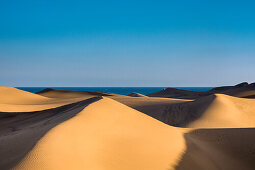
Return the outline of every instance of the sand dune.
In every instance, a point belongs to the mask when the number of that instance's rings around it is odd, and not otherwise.
[[[173,88],[167,88],[157,92],[149,94],[147,94],[147,96],[152,97],[161,97],[170,98],[189,99],[198,99],[198,98],[214,94],[219,94],[217,93],[224,94],[225,94],[237,97],[248,98],[255,98],[255,83],[252,83],[250,84],[246,82],[242,83],[241,83],[234,86],[227,86],[217,87],[212,89],[208,91],[202,92],[198,92],[186,90],[179,89]]]
[[[11,87],[0,87],[0,111],[3,112],[29,112],[38,111],[42,110],[49,109],[80,101],[87,99],[87,98],[96,97],[96,95],[90,96],[82,96],[75,98],[61,98],[63,99],[50,98],[40,95],[24,91]]]
[[[52,109],[42,111],[30,112],[22,112],[14,113],[4,112],[0,112],[0,170],[9,169],[18,163],[34,146],[39,139],[52,128],[61,123],[69,119],[77,114],[89,104],[100,99],[96,97],[79,102],[67,105]]]
[[[137,97],[147,97],[147,96],[137,93],[134,92],[129,94],[126,96]]]
[[[255,83],[252,83],[250,84],[246,82],[233,86],[226,86],[214,88],[210,90],[210,92],[217,93],[225,94],[237,97],[248,98],[255,98]]]
[[[7,104],[28,104],[44,103],[48,101],[48,98],[28,92],[11,87],[6,87],[0,86],[0,103]]]
[[[56,89],[47,88],[41,91],[36,93],[42,96],[53,98],[75,98],[84,97],[88,96],[86,97],[104,96],[110,96],[113,94],[100,92],[95,92],[79,91],[62,90]]]
[[[212,94],[211,92],[198,92],[186,90],[174,88],[167,88],[163,89],[157,92],[153,93],[147,94],[147,96],[152,97],[159,97],[170,98],[187,99],[196,99],[200,97],[205,96]]]
[[[146,114],[171,126],[183,127],[202,128],[232,128],[251,127],[255,127],[255,100],[251,99],[239,98],[226,95],[222,94],[212,94],[207,96],[201,97],[195,100],[174,99],[170,98],[148,97],[132,97],[128,96],[111,94],[109,97],[128,106],[133,108]],[[91,97],[96,96],[90,94],[81,92],[81,93],[70,91],[66,91],[62,94],[62,91],[53,90],[54,92],[57,91],[58,97],[59,99],[63,95],[64,97],[67,92],[70,96],[74,96],[79,94],[80,98],[83,94],[86,97]],[[245,86],[238,85],[238,88]]]
[[[158,117],[154,117],[167,124],[174,126],[182,127],[201,128],[234,128],[251,127],[255,127],[255,99],[249,99],[234,97],[222,94],[217,94],[215,95],[205,96],[194,101],[190,101],[177,103],[173,103],[165,106],[163,111],[158,112]]]
[[[35,169],[39,168],[44,169],[106,169],[112,170],[127,169],[127,170],[134,169],[172,169],[177,163],[182,153],[185,149],[184,139],[181,131],[174,127],[168,126],[160,122],[137,111],[115,101],[110,99],[105,98],[92,104],[87,107],[75,117],[65,122],[54,128],[46,134],[20,164],[15,169]]]
[[[186,127],[199,128],[216,128],[214,127],[221,128],[236,128],[255,127],[255,100],[253,99],[247,99],[234,97],[222,94],[217,94],[215,98],[204,112],[199,119],[195,120]]]
[[[162,121],[161,116],[165,109],[175,103],[180,103],[185,102],[191,100],[177,99],[168,98],[150,97],[144,96],[136,97],[132,97],[124,95],[111,94],[107,94],[109,98],[113,99],[119,102],[137,110],[146,114],[161,121]],[[61,90],[53,89],[48,89],[40,92],[39,95],[50,97],[54,97],[60,99],[66,99],[66,95],[68,95],[70,99],[73,95],[75,99],[78,95],[81,98],[87,98],[104,95],[104,93],[96,93],[97,95],[93,93],[74,91]]]
[[[255,129],[255,99],[249,98],[255,85],[243,83],[238,85],[212,89],[211,93],[192,100],[142,96],[136,97],[104,93],[70,91],[51,89],[47,89],[36,94],[26,92],[14,88],[0,87],[0,125],[0,158],[0,169],[37,169],[112,169],[168,169],[187,170],[191,169],[202,170],[216,170],[220,169],[243,170],[255,169],[255,139],[254,135]],[[231,93],[240,97],[235,97],[224,94],[214,94],[219,93]]]

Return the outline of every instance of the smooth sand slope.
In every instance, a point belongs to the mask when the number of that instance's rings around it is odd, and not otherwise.
[[[102,169],[106,170],[133,169],[150,169],[154,170],[167,169],[172,169],[177,163],[185,149],[185,143],[182,133],[179,129],[164,124],[152,118],[111,99],[105,98],[90,105],[77,115],[71,119],[57,126],[47,133],[38,143],[35,147],[15,169],[89,169],[93,170]]]
[[[214,94],[216,95],[211,95],[200,98],[193,101],[183,102],[170,104],[164,107],[164,109],[162,112],[158,112],[158,116],[157,119],[167,124],[174,126],[182,127],[201,128],[238,128],[255,127],[255,99],[250,99],[234,97],[222,94]]]
[[[48,98],[38,95],[28,92],[11,87],[6,87],[0,86],[0,103],[11,104],[31,104],[44,103],[48,101]]]
[[[211,103],[198,119],[190,123],[187,127],[196,128],[242,128],[255,127],[255,99],[247,99],[234,97],[222,94],[217,94]]]
[[[68,104],[77,102],[91,97],[95,97],[97,95],[91,96],[81,96],[78,98],[60,98],[62,99],[51,98],[36,94],[28,92],[11,87],[4,87],[0,86],[0,112],[28,112],[44,110],[62,106]]]

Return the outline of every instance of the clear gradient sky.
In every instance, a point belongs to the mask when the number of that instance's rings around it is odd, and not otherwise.
[[[145,0],[130,0],[126,1],[114,0],[69,1],[61,0],[57,1],[53,0],[0,0],[0,85],[9,86],[207,86],[230,85],[244,81],[255,82],[255,1],[235,0],[157,0],[153,1]]]

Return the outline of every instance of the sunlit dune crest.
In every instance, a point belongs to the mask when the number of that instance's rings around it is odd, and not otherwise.
[[[50,131],[41,139],[35,147],[15,169],[35,169],[39,168],[46,169],[154,169],[172,169],[177,163],[185,149],[185,143],[181,131],[177,128],[166,125],[137,111],[115,101],[104,97],[103,99],[90,105],[73,118],[61,124]]]

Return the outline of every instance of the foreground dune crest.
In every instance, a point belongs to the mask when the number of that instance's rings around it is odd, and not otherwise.
[[[183,133],[177,128],[169,126],[122,104],[108,98],[104,98],[88,106],[76,116],[50,130],[38,143],[24,159],[15,169],[80,169],[95,170],[100,169],[111,170],[128,169],[126,170],[145,169],[159,170],[164,169],[173,169],[180,159],[182,154],[185,150],[185,141],[183,137]]]

